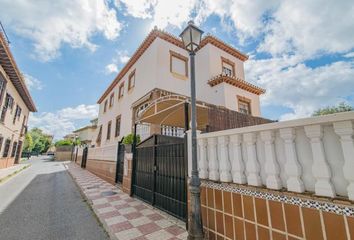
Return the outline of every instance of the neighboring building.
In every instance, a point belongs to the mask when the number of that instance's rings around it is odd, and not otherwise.
[[[188,101],[190,94],[190,83],[189,54],[183,47],[182,41],[178,38],[160,30],[154,29],[146,38],[136,51],[128,62],[103,94],[98,101],[99,109],[98,124],[95,141],[97,146],[108,146],[116,144],[124,136],[132,132],[135,123],[139,122],[137,129],[139,135],[148,135],[166,130],[178,132],[179,129],[164,128],[169,127],[184,127],[179,119],[184,119],[183,111],[181,111],[182,102]],[[259,96],[266,91],[245,81],[244,68],[244,63],[249,57],[213,36],[208,35],[202,40],[200,48],[195,56],[196,72],[196,84],[197,98],[200,108],[198,112],[198,126],[201,130],[206,127],[207,116],[203,108],[209,104],[256,117],[261,116]]]
[[[11,53],[7,42],[2,32],[0,32],[0,168],[11,167],[14,163],[18,163],[21,156],[24,137],[27,130],[27,124],[30,111],[31,112],[35,112],[36,108],[27,88],[23,77],[19,70]]]
[[[95,143],[96,132],[98,119],[96,118],[92,120],[91,119],[91,124],[81,128],[74,131],[73,132],[80,140],[81,144],[89,146],[94,145]]]

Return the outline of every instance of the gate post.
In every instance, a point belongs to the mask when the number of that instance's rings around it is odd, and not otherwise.
[[[134,154],[125,152],[124,155],[124,168],[123,175],[122,188],[123,192],[127,193],[127,194],[131,195],[132,191],[132,171],[133,159],[133,155]]]

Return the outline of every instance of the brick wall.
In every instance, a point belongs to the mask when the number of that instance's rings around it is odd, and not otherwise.
[[[203,181],[201,194],[202,214],[205,235],[210,239],[257,239],[261,240],[274,239],[286,239],[290,240],[301,239],[325,239],[329,240],[354,239],[354,206],[351,202],[337,201],[332,201],[322,198],[306,196],[300,194],[282,193],[275,191],[263,190],[258,188],[246,187],[241,188],[237,185],[212,183]]]
[[[111,183],[111,184],[115,184],[115,177],[116,167],[116,163],[115,161],[97,160],[91,159],[87,159],[86,168],[88,170],[96,175],[101,178]]]

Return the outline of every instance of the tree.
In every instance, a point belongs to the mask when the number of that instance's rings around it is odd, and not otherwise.
[[[80,145],[81,143],[80,139],[77,138],[74,142],[72,139],[68,139],[58,140],[56,143],[55,141],[55,146],[67,146],[76,145]]]
[[[332,114],[341,112],[354,111],[354,108],[351,106],[343,102],[342,102],[335,106],[328,106],[324,108],[321,108],[315,111],[312,115],[313,116],[318,116]]]
[[[30,150],[35,152],[42,153],[46,152],[52,144],[52,136],[44,133],[43,132],[41,129],[37,128],[32,128],[28,133],[30,136],[32,140],[32,146]]]
[[[32,137],[30,133],[26,133],[25,138],[23,150],[26,152],[31,152],[33,148],[33,146],[34,146]]]

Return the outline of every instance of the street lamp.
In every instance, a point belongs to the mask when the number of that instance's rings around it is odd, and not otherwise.
[[[201,213],[200,190],[200,182],[198,169],[197,162],[197,150],[196,127],[196,100],[195,77],[195,52],[198,48],[200,44],[203,31],[194,25],[194,21],[189,21],[187,26],[180,35],[181,38],[185,47],[189,53],[190,57],[191,81],[191,113],[192,155],[192,164],[191,179],[189,184],[190,198],[190,223],[188,233],[188,239],[203,239],[203,231]]]

